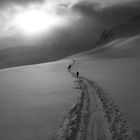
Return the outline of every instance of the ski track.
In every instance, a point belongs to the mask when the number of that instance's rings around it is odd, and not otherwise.
[[[90,112],[88,125],[86,133],[86,140],[111,140],[111,134],[108,127],[107,121],[104,116],[105,116],[101,102],[98,97],[96,91],[89,82],[88,80],[82,77],[80,77],[81,80],[85,86],[88,94],[89,94],[90,101],[89,105],[90,103]]]
[[[102,101],[98,91],[102,89],[92,81],[82,76],[76,77],[76,74],[71,70],[73,69],[72,67],[75,63],[75,60],[72,60],[71,69],[67,69],[70,74],[71,72],[71,74],[75,80],[74,81],[77,87],[75,88],[81,91],[81,96],[79,99],[77,104],[70,110],[73,110],[77,108],[80,113],[80,115],[78,116],[75,111],[71,112],[65,120],[63,124],[61,130],[60,128],[58,135],[57,133],[58,140],[133,140],[131,137],[131,133],[130,136],[127,132],[127,134],[124,133],[122,137],[119,134],[119,137],[116,129],[112,134],[112,132],[110,128],[114,125],[108,123],[108,119],[106,116],[106,114],[103,105],[103,99]],[[73,127],[76,133],[73,132]],[[74,125],[71,123],[75,122],[75,124]],[[79,122],[77,120],[78,118]],[[118,122],[121,123],[121,122],[122,121]],[[121,127],[121,125],[118,126]],[[69,136],[67,135],[68,133],[69,135]],[[79,119],[80,117],[80,121]]]
[[[83,86],[81,86],[83,91],[84,89],[88,94],[90,102],[89,105],[90,103],[89,107],[90,105],[89,117],[86,133],[86,139],[84,140],[111,140],[112,138],[111,139],[111,134],[108,127],[107,122],[107,121],[104,116],[105,116],[101,102],[97,96],[96,90],[94,88],[91,84],[89,80],[83,77],[79,77],[79,79]],[[75,79],[76,77],[76,76],[74,72],[70,71],[69,71],[72,75]],[[74,62],[70,65],[73,66],[75,64],[75,60],[72,61]],[[78,140],[80,140],[79,138]]]

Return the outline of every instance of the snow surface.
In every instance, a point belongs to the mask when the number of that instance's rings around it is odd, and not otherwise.
[[[72,105],[76,100],[79,93],[78,91],[74,89],[75,87],[72,76],[65,70],[67,66],[73,62],[70,60],[63,60],[44,64],[27,66],[0,70],[0,115],[0,139],[5,140],[44,140],[48,140],[52,138],[54,133],[58,130],[60,125],[67,111],[69,111]],[[104,90],[106,94],[107,93],[114,99],[116,103],[120,108],[129,124],[133,129],[140,130],[140,112],[139,108],[140,104],[139,100],[140,98],[140,85],[139,87],[140,79],[140,68],[139,64],[140,60],[140,37],[138,34],[137,36],[128,38],[124,38],[112,41],[112,42],[97,49],[92,50],[84,53],[69,57],[76,60],[76,62],[72,68],[73,72],[79,71],[81,75],[87,78],[97,82]]]
[[[44,64],[20,67],[0,70],[0,129],[0,140],[47,140],[51,139],[53,134],[58,130],[61,123],[66,113],[70,109],[72,105],[75,101],[78,95],[73,82],[73,78],[71,76],[66,70],[67,65],[72,62],[70,60],[65,60]]]
[[[64,119],[63,123],[60,128],[56,135],[55,139],[64,140],[68,139],[71,140],[97,140],[101,139],[108,140],[128,140],[133,139],[133,140],[137,139],[137,137],[136,133],[134,133],[133,129],[129,128],[127,123],[124,118],[123,115],[119,110],[118,106],[117,106],[112,98],[106,94],[105,94],[103,89],[93,81],[90,80],[82,76],[78,77],[77,72],[76,73],[72,71],[74,65],[76,61],[74,59],[73,62],[70,66],[69,64],[68,70],[71,74],[74,79],[75,85],[77,85],[75,89],[79,89],[81,94],[77,102],[69,112]]]
[[[81,75],[90,79],[94,81],[97,81],[100,86],[105,90],[105,93],[107,93],[114,99],[116,103],[120,108],[120,109],[124,114],[126,119],[129,123],[130,126],[134,129],[140,130],[140,108],[139,110],[140,102],[140,69],[140,39],[140,35],[129,38],[124,38],[116,40],[98,49],[90,51],[70,57],[71,58],[76,59],[76,63],[73,67],[75,71],[79,70]]]

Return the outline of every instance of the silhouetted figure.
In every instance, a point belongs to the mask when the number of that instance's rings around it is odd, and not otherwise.
[[[79,75],[79,72],[76,72],[76,76],[78,79]]]
[[[69,72],[71,68],[71,65],[69,65],[68,68]]]

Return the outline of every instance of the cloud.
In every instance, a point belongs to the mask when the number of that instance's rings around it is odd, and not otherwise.
[[[10,4],[20,4],[21,5],[31,3],[41,3],[45,1],[43,0],[0,0],[0,7],[9,5]]]
[[[78,3],[74,5],[72,5],[71,9],[74,11],[86,16],[90,16],[91,17],[99,15],[98,14],[98,13],[95,9],[95,8],[97,5],[95,3],[91,5],[90,3],[83,2],[79,2],[81,3]]]
[[[116,5],[120,5],[124,4],[135,3],[139,2],[139,0],[0,0],[0,7],[5,6],[9,4],[20,4],[20,5],[32,3],[40,3],[47,2],[51,2],[67,5],[75,5],[81,3],[85,3],[93,5],[97,4],[98,9],[99,8],[110,7]]]
[[[136,3],[140,1],[138,0],[69,0],[71,4],[84,3],[88,3],[92,5],[96,3],[97,4],[99,4],[97,5],[103,8],[106,7],[111,7],[115,5],[120,5],[132,3]]]
[[[111,24],[116,24],[127,21],[128,20],[133,17],[138,16],[136,15],[140,15],[140,8],[137,4],[137,6],[127,5],[117,5],[119,6],[114,6],[106,8],[103,9],[100,13],[101,16],[105,18],[105,20],[109,21]]]
[[[1,34],[0,37],[3,33],[5,36],[9,36],[11,37],[14,33],[17,36],[16,32],[12,26],[11,28],[10,22],[12,18],[13,20],[12,13],[16,12],[15,8],[17,5],[22,6],[26,8],[24,5],[34,4],[46,6],[45,4],[47,3],[49,7],[55,6],[55,9],[57,13],[63,16],[67,16],[70,21],[71,26],[69,27],[68,31],[70,32],[71,36],[67,38],[64,36],[58,40],[69,40],[69,38],[75,42],[78,42],[76,43],[80,45],[80,40],[84,40],[87,44],[93,39],[95,34],[96,34],[104,28],[120,23],[138,14],[140,14],[140,1],[138,0],[0,0],[0,5],[1,9],[0,16],[0,30]],[[59,33],[61,31],[58,31],[58,35],[59,34],[56,38],[59,38],[60,34]],[[68,41],[64,41],[63,45],[64,44],[67,44]],[[72,45],[68,45],[70,46],[74,45],[74,42]],[[74,19],[75,17],[76,21],[72,19]],[[91,36],[89,41],[89,36]],[[84,44],[83,41],[81,44]],[[79,19],[76,17],[80,17]]]
[[[99,19],[97,20],[105,21],[111,24],[117,24],[121,22],[123,22],[127,20],[132,17],[136,16],[136,15],[140,14],[140,1],[136,0],[120,0],[122,1],[118,0],[111,1],[109,0],[96,0],[92,1],[88,0],[90,1],[80,1],[77,3],[71,6],[72,10],[79,13],[80,14],[84,16],[90,17],[94,19]]]

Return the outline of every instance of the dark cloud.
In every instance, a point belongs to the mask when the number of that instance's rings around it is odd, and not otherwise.
[[[98,17],[99,15],[97,11],[96,12],[95,7],[98,5],[96,4],[91,3],[93,4],[85,2],[80,2],[76,4],[71,7],[73,11],[74,10],[76,12],[77,12],[85,16],[92,17]]]
[[[140,1],[133,1],[135,2],[130,2],[126,4],[118,4],[107,7],[103,7],[99,4],[101,3],[93,2],[95,3],[87,2],[82,2],[76,3],[76,4],[72,6],[72,10],[79,13],[84,16],[91,17],[89,18],[97,19],[102,21],[107,22],[111,24],[117,24],[125,21],[137,15],[140,15]]]
[[[136,4],[138,5],[137,6],[127,5],[119,5],[106,8],[102,9],[102,11],[100,11],[100,15],[110,22],[112,24],[116,24],[127,21],[128,20],[131,18],[137,16],[135,15],[140,15],[140,2]]]

